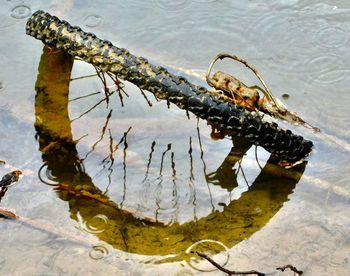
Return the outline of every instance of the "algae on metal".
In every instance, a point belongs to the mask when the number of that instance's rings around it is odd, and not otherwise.
[[[93,234],[103,241],[120,250],[133,253],[158,257],[163,256],[162,262],[188,260],[192,256],[186,253],[186,249],[198,241],[210,239],[221,242],[230,248],[243,240],[248,238],[267,224],[270,219],[274,216],[287,200],[300,178],[305,167],[305,163],[296,167],[291,171],[274,165],[269,161],[249,189],[241,195],[239,199],[231,201],[222,211],[215,211],[203,218],[182,224],[176,223],[169,225],[147,219],[140,219],[131,212],[121,208],[99,189],[94,184],[91,177],[85,171],[83,162],[79,156],[72,137],[70,121],[68,114],[68,105],[69,83],[72,65],[72,57],[60,50],[49,50],[45,47],[40,62],[38,78],[36,85],[37,92],[35,104],[36,128],[43,160],[43,168],[58,183],[55,187],[59,198],[68,202],[71,219],[78,220],[91,221],[98,216],[102,215],[108,219],[93,225],[97,229],[104,229]],[[229,190],[235,187],[228,187],[226,183],[220,183],[225,179],[227,170],[219,168],[215,174],[215,179],[219,184]],[[221,164],[222,168],[229,167],[227,162],[236,163],[240,158],[233,160],[229,157]]]

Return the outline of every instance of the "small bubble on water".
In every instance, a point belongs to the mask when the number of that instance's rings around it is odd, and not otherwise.
[[[29,6],[25,5],[22,4],[15,7],[11,10],[11,17],[15,18],[16,19],[22,19],[27,17],[30,16],[31,12],[31,8]]]
[[[286,93],[284,93],[283,95],[282,93],[282,98],[285,99],[285,100],[290,98],[290,95]]]

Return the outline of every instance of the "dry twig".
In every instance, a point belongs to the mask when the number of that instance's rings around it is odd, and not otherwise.
[[[223,267],[208,256],[205,254],[201,252],[196,252],[199,256],[205,259],[221,271],[227,274],[228,275],[255,275],[262,276],[266,275],[265,273],[254,270],[246,271],[235,271],[229,270]],[[289,269],[295,273],[293,274],[302,275],[303,273],[303,271],[297,269],[295,266],[288,264],[289,265],[284,265],[286,266],[276,268],[276,270],[279,270],[283,272],[287,269]]]
[[[205,254],[201,252],[196,252],[199,256],[207,260],[208,261],[217,268],[225,273],[229,275],[255,275],[262,276],[266,275],[265,273],[254,270],[246,271],[234,271],[226,269]]]
[[[279,270],[283,272],[287,269],[289,268],[292,271],[298,275],[302,275],[303,273],[303,271],[297,269],[296,267],[289,264],[288,265],[284,265],[286,266],[276,268],[276,270]]]

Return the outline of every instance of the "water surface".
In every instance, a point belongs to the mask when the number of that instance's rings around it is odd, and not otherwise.
[[[21,217],[33,219],[38,227],[1,220],[0,271],[2,275],[74,274],[161,275],[170,272],[174,275],[198,275],[212,268],[208,263],[190,260],[195,256],[185,253],[187,249],[210,250],[219,261],[231,269],[256,269],[270,273],[277,266],[290,263],[305,271],[306,275],[345,275],[350,268],[349,260],[350,250],[349,239],[350,221],[348,215],[350,188],[349,160],[350,122],[347,114],[349,78],[349,4],[344,1],[259,1],[187,1],[107,1],[102,5],[94,1],[34,2],[2,0],[0,8],[0,64],[0,115],[1,133],[0,159],[7,163],[0,167],[1,175],[17,167],[25,173],[23,179],[9,190],[0,205],[14,211]],[[44,135],[35,126],[50,117],[41,114],[42,101],[36,95],[35,84],[40,77],[39,64],[42,60],[43,44],[25,35],[25,22],[29,15],[38,9],[46,10],[137,54],[184,75],[197,84],[203,84],[202,76],[211,60],[218,52],[229,52],[241,56],[258,68],[278,98],[287,93],[291,96],[284,102],[309,122],[321,128],[322,134],[315,134],[304,128],[281,124],[315,142],[314,150],[307,163],[294,174],[265,165],[270,155],[262,149],[257,150],[259,164],[255,157],[255,148],[235,139],[212,140],[210,126],[182,110],[158,101],[149,93],[145,94],[152,103],[151,108],[136,86],[126,83],[123,108],[117,94],[112,95],[108,106],[103,102],[86,114],[82,115],[104,98],[101,81],[96,77],[72,80],[69,85],[69,102],[61,104],[62,110],[51,108],[58,117],[51,118],[52,126],[65,130],[66,143],[59,144],[58,151],[51,151],[58,141]],[[254,76],[241,65],[224,62],[220,66],[245,82],[255,84]],[[72,79],[94,74],[93,66],[75,60],[72,70]],[[233,154],[238,148],[247,154],[240,160]],[[98,91],[102,93],[80,99],[75,98]],[[51,184],[61,184],[59,192]],[[85,191],[85,196],[77,192]]]

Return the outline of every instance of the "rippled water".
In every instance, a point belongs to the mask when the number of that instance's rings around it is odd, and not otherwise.
[[[18,167],[25,175],[18,184],[10,188],[0,204],[20,216],[21,223],[0,219],[0,275],[114,274],[119,275],[188,275],[218,275],[211,265],[198,259],[191,251],[200,250],[210,253],[216,261],[230,269],[241,270],[255,269],[276,274],[275,267],[290,263],[305,271],[305,275],[346,275],[350,268],[350,222],[348,214],[350,191],[349,155],[350,147],[350,121],[347,112],[349,103],[349,58],[350,4],[346,1],[287,0],[281,1],[231,1],[201,0],[104,1],[103,5],[95,1],[10,1],[0,0],[0,98],[1,145],[0,150],[0,176]],[[69,103],[51,106],[54,116],[43,114],[41,102],[50,99],[36,97],[35,84],[45,72],[38,72],[39,62],[44,60],[42,44],[25,34],[25,20],[37,9],[46,10],[137,54],[187,77],[199,85],[210,61],[218,52],[231,52],[255,64],[278,98],[287,93],[290,97],[283,101],[309,122],[323,130],[319,135],[304,128],[281,124],[314,141],[315,148],[306,165],[293,174],[267,165],[269,154],[258,148],[258,164],[255,150],[238,140],[212,140],[210,127],[183,111],[155,100],[151,93],[146,93],[150,106],[136,87],[125,82],[124,108],[115,93],[108,106],[103,102],[86,114],[93,106],[103,99],[103,92],[88,97],[78,98],[103,89],[98,77],[80,78],[95,73],[91,66],[79,61],[74,62],[69,92]],[[241,65],[222,62],[220,66],[245,82],[255,84],[255,78]],[[64,130],[66,140],[77,142],[60,144],[37,129],[40,124]],[[238,148],[247,154],[240,160],[235,154]]]

